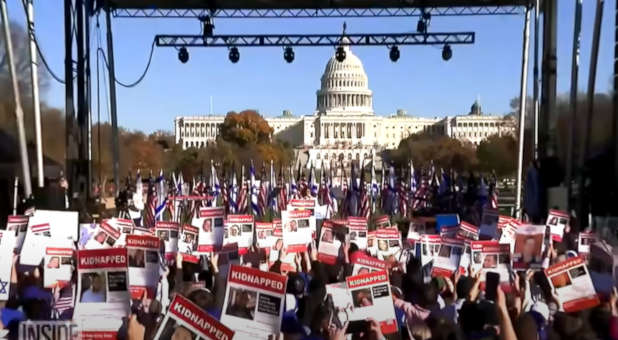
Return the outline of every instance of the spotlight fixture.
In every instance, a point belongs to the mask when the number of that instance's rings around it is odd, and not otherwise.
[[[181,47],[178,52],[178,58],[180,62],[184,64],[185,63],[189,60],[189,55],[188,51],[185,47]]]
[[[342,62],[344,61],[346,57],[346,53],[345,49],[341,46],[337,47],[335,55],[337,61]]]
[[[390,60],[393,62],[397,62],[400,57],[400,52],[397,46],[392,46],[389,53]]]
[[[424,20],[420,18],[417,24],[417,32],[422,34],[425,33],[426,33],[426,24]]]
[[[237,47],[232,47],[229,52],[229,59],[232,63],[236,63],[239,61],[240,57],[239,51]]]
[[[214,34],[213,33],[215,27],[210,16],[204,16],[206,17],[201,17],[200,19],[203,23],[203,35],[206,37],[210,37]]]
[[[287,63],[291,63],[294,61],[295,55],[295,54],[292,48],[292,47],[287,46],[284,50],[284,59]]]
[[[451,59],[452,55],[452,50],[449,44],[445,44],[442,51],[442,57],[444,61],[447,61]]]

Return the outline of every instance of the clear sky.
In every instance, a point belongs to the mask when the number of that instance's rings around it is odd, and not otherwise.
[[[241,48],[239,64],[229,63],[226,48],[190,48],[190,61],[186,64],[179,63],[175,48],[155,48],[152,64],[146,77],[136,88],[117,87],[119,125],[148,132],[160,129],[172,131],[174,116],[209,114],[211,95],[215,114],[224,114],[230,110],[256,109],[266,116],[277,116],[286,108],[296,115],[311,114],[315,108],[315,94],[326,63],[335,50],[329,47],[295,48],[296,59],[291,65],[284,62],[282,48]],[[400,47],[401,59],[396,63],[389,61],[387,47],[352,47],[363,62],[374,97],[374,110],[379,115],[393,114],[400,107],[410,114],[429,117],[462,114],[467,113],[476,96],[480,97],[484,112],[495,114],[508,113],[510,99],[519,95],[522,39],[524,15],[512,16],[432,17],[429,32],[475,31],[477,36],[475,45],[453,45],[453,58],[447,62],[441,60],[441,48],[428,46]],[[145,66],[155,34],[200,34],[200,25],[196,19],[131,19],[115,18],[113,24],[117,78],[124,82],[133,82],[140,75]],[[264,20],[217,19],[215,34],[266,33],[339,33],[345,20],[350,33],[390,33],[415,31],[417,18],[352,19],[314,19]],[[62,1],[35,0],[36,33],[42,50],[54,71],[63,77],[64,46]],[[560,0],[558,16],[558,93],[569,92],[574,9],[575,0]],[[613,63],[613,33],[615,0],[608,0],[605,4],[596,88],[598,92],[610,92]],[[584,4],[579,86],[580,91],[585,91],[588,81],[589,58],[596,0],[585,0]],[[52,81],[44,98],[51,106],[64,108],[64,85]],[[23,24],[25,17],[20,0],[8,0],[10,19]],[[108,120],[105,89],[101,87],[101,121]],[[100,17],[102,43],[105,47],[105,19]],[[93,89],[96,89],[96,59],[92,61]],[[93,95],[93,120],[96,121],[96,91]],[[93,30],[93,56],[96,46],[96,30]],[[532,58],[530,64],[530,82],[532,78]],[[531,84],[527,93],[532,94]]]

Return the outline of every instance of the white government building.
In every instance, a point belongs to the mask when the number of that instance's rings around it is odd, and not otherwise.
[[[333,55],[328,62],[321,78],[321,86],[316,95],[317,100],[316,109],[312,115],[294,116],[286,109],[280,117],[264,117],[274,130],[274,138],[287,141],[299,151],[305,151],[318,168],[323,160],[327,165],[333,160],[357,160],[372,156],[372,152],[377,155],[383,150],[397,148],[401,140],[412,134],[424,131],[431,134],[443,135],[477,145],[484,139],[492,135],[514,134],[515,130],[515,122],[511,117],[483,114],[479,101],[475,101],[468,114],[439,118],[429,118],[408,116],[404,110],[397,110],[396,115],[386,116],[376,115],[373,110],[372,92],[369,88],[367,76],[361,61],[345,43],[347,39],[343,37],[342,44],[346,52],[346,58],[340,63]],[[179,116],[174,119],[175,142],[182,144],[183,148],[202,147],[216,140],[220,125],[224,122],[225,115],[207,115],[205,116]]]

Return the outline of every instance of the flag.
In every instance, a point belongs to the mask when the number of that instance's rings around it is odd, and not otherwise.
[[[223,168],[222,180],[221,191],[222,204],[225,209],[227,215],[228,212],[229,214],[229,185],[227,175],[225,168]]]
[[[241,168],[240,187],[238,197],[237,209],[238,209],[236,213],[245,213],[247,210],[247,202],[248,190],[247,181],[245,180],[245,176],[244,165],[242,165]]]
[[[158,193],[157,200],[158,204],[155,210],[155,220],[157,221],[161,220],[164,212],[168,204],[167,189],[165,182],[164,174],[162,169],[160,169],[159,175],[156,179],[158,190],[157,195]]]
[[[371,202],[371,212],[375,214],[376,207],[376,203],[379,193],[379,188],[376,177],[375,172],[375,161],[374,156],[372,150],[371,171],[371,190],[370,194]]]
[[[250,169],[249,168],[250,176],[250,200],[251,210],[252,214],[256,216],[261,214],[260,213],[258,202],[258,191],[257,184],[255,178],[255,168],[253,162],[253,160],[251,160]]]
[[[239,212],[238,197],[238,193],[239,189],[237,183],[237,178],[234,164],[232,164],[232,172],[231,177],[229,180],[229,190],[228,209],[230,214],[235,214]]]
[[[318,190],[318,186],[316,180],[315,172],[313,162],[311,162],[311,165],[309,177],[309,192],[312,197],[317,197]]]
[[[405,180],[403,168],[401,169],[401,173],[400,180],[396,182],[398,183],[397,189],[398,201],[398,209],[402,216],[407,216],[408,198],[408,193]]]
[[[270,177],[268,185],[268,204],[269,208],[273,211],[278,211],[278,205],[277,201],[278,199],[277,191],[278,187],[277,180],[274,167],[274,162],[272,159],[270,162]]]
[[[155,220],[157,201],[156,187],[153,180],[151,175],[148,182],[148,189],[145,210],[145,215],[143,219],[144,221],[144,227],[151,228],[155,227]]]
[[[306,178],[304,173],[302,170],[301,163],[299,162],[298,170],[297,174],[298,186],[298,191],[300,198],[305,198],[309,196],[309,190]]]
[[[490,184],[489,193],[490,191],[489,198],[489,204],[490,208],[494,209],[498,209],[498,196],[497,179],[495,173],[492,173],[492,181]]]
[[[266,181],[266,172],[264,164],[262,163],[260,178],[260,182],[258,190],[258,207],[259,215],[263,215],[266,213],[268,200],[268,189]]]
[[[367,186],[364,179],[364,158],[360,170],[360,205],[359,210],[360,216],[362,216],[368,219],[371,212],[369,193],[367,189]]]
[[[215,204],[212,205],[216,205],[217,198],[218,198],[221,192],[221,189],[218,176],[216,170],[214,166],[214,163],[211,159],[211,178],[210,185],[212,194],[214,201]]]
[[[290,191],[289,195],[290,199],[295,199],[299,198],[299,194],[298,189],[293,173],[293,172],[291,164],[289,169],[290,175]]]
[[[281,164],[279,175],[279,196],[277,201],[278,207],[279,212],[286,210],[288,202],[288,194],[287,185],[285,182],[283,170],[283,166]]]
[[[350,186],[348,190],[347,189],[346,201],[344,205],[347,208],[343,211],[347,213],[347,216],[358,216],[359,210],[358,212],[359,204],[359,191],[356,171],[355,167],[354,162],[351,162],[351,167]]]

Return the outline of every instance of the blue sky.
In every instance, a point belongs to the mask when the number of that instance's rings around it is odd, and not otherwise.
[[[309,48],[295,48],[296,60],[288,65],[282,58],[282,48],[242,48],[239,64],[230,63],[225,48],[190,48],[190,61],[181,65],[174,48],[155,48],[152,64],[146,77],[137,87],[128,89],[117,86],[119,125],[148,132],[160,129],[172,130],[174,116],[181,115],[209,114],[211,95],[215,114],[223,114],[231,110],[256,109],[266,116],[277,116],[286,108],[297,115],[311,114],[315,108],[315,94],[326,63],[335,50],[329,47]],[[401,57],[397,64],[389,61],[387,47],[354,47],[353,51],[361,58],[369,78],[369,86],[374,92],[374,108],[377,114],[388,115],[401,108],[416,116],[432,117],[467,113],[475,98],[479,95],[485,113],[502,114],[509,112],[509,100],[519,95],[522,38],[524,16],[433,17],[429,31],[476,31],[476,44],[453,46],[453,58],[447,62],[441,60],[441,48],[428,46],[400,47]],[[200,27],[196,19],[128,19],[116,18],[113,22],[117,78],[124,82],[134,82],[144,69],[155,34],[199,34]],[[348,19],[245,20],[233,19],[215,21],[215,34],[262,33],[339,33],[345,20],[350,33],[414,32],[417,18]],[[36,32],[42,51],[54,71],[63,77],[64,42],[63,33],[63,10],[61,1],[35,0]],[[570,78],[574,0],[560,0],[558,18],[558,93],[569,92]],[[608,0],[605,4],[596,88],[597,92],[609,92],[611,88],[613,33],[615,0]],[[584,1],[579,83],[580,92],[586,90],[595,1]],[[44,96],[49,105],[64,108],[64,86],[51,80],[50,86]],[[9,0],[9,17],[19,23],[26,22],[20,0]],[[105,90],[101,87],[101,121],[108,120]],[[105,46],[105,20],[101,15],[101,37]],[[93,89],[96,84],[96,61],[92,61]],[[93,115],[96,122],[96,92],[93,96]],[[532,77],[532,59],[530,65],[530,82]],[[92,43],[96,49],[96,32]],[[532,88],[529,84],[527,93],[532,94]]]

